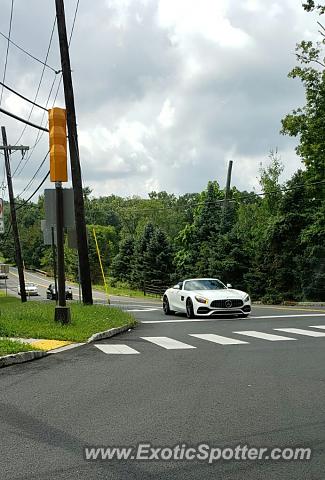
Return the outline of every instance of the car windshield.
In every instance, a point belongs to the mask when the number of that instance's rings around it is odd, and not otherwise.
[[[29,288],[35,288],[35,284],[31,283],[26,283],[26,287]]]
[[[185,283],[184,290],[194,291],[195,290],[213,290],[226,289],[226,286],[220,281],[216,279],[203,279],[199,280],[194,280],[186,281]]]

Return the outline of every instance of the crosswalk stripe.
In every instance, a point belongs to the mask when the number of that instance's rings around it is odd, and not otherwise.
[[[190,336],[198,338],[204,340],[223,345],[246,344],[250,342],[229,338],[214,334],[189,334]]]
[[[273,330],[283,331],[289,333],[314,337],[325,337],[325,332],[320,332],[312,331],[296,328],[276,328]]]
[[[247,336],[270,341],[281,341],[292,340],[296,340],[295,338],[280,336],[282,335],[276,335],[262,332],[254,331],[235,331],[237,332],[232,332],[234,333]]]
[[[192,349],[197,348],[193,346],[168,337],[160,336],[162,337],[140,337],[143,339],[149,342],[153,343],[166,349]]]
[[[140,352],[126,345],[120,344],[122,345],[111,345],[105,344],[101,345],[95,344],[95,348],[96,347],[100,350],[106,354],[139,354]]]
[[[310,326],[310,328],[312,328],[325,329],[325,325],[318,325],[316,326],[315,324],[314,326]]]

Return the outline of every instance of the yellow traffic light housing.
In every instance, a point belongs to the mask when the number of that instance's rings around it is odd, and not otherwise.
[[[68,182],[67,167],[67,145],[66,122],[66,110],[61,108],[53,108],[48,111],[49,115],[49,133],[50,155],[50,180],[53,182]]]

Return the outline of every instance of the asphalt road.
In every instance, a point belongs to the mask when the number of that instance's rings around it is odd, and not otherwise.
[[[325,308],[255,307],[249,319],[221,319],[188,321],[184,315],[164,317],[159,303],[120,299],[120,307],[132,312],[142,323],[134,330],[94,345],[87,345],[34,362],[5,368],[0,371],[0,431],[1,439],[0,480],[123,479],[208,479],[250,479],[323,480],[325,468],[325,369],[325,329],[315,327],[325,325]],[[85,461],[84,446],[135,446],[140,443],[151,443],[153,447],[183,445],[194,446],[203,443],[216,447],[235,447],[240,444],[255,447],[303,447],[312,449],[312,459],[308,461],[217,461],[210,465],[204,461],[139,461],[133,460]]]
[[[46,290],[51,283],[54,283],[54,279],[37,272],[25,271],[25,282],[31,282],[38,286],[38,296],[31,296],[28,300],[37,300],[52,301],[46,299]],[[17,293],[17,289],[19,281],[18,276],[17,268],[11,266],[8,278],[6,282],[2,279],[0,281],[0,290],[4,291],[7,283],[7,289],[9,294],[19,297]],[[143,304],[143,299],[115,296],[110,296],[111,305],[123,307],[126,304],[135,306]],[[93,289],[93,300],[97,303],[107,303],[107,296],[105,292],[100,291]],[[79,298],[79,287],[74,284],[67,282],[66,284],[72,288],[73,294],[73,299],[78,302]],[[157,303],[158,300],[152,299],[150,300],[145,300],[146,305],[147,304],[152,302]]]

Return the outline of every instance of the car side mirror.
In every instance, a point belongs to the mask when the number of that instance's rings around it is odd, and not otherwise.
[[[232,288],[232,284],[228,283],[227,282],[227,286],[226,284],[227,288],[231,289]]]
[[[173,286],[173,289],[175,289],[179,290],[180,288],[179,284],[175,284],[177,285]]]

